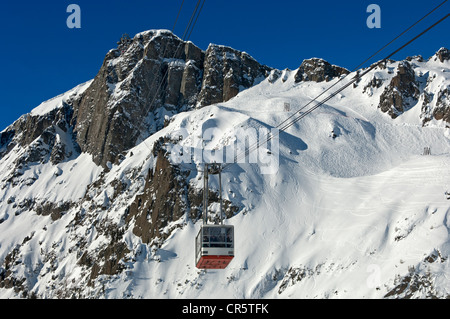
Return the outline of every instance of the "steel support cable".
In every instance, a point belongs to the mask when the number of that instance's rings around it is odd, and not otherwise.
[[[182,38],[184,41],[186,37],[189,33],[188,33],[191,27],[192,23],[193,23],[198,10],[199,6],[201,2],[201,0],[198,0],[195,8],[193,14],[192,14],[189,22],[187,27],[186,28]]]
[[[173,33],[174,31],[176,26],[182,10],[184,3],[185,0],[182,1],[182,2],[179,10],[174,24],[172,30]]]
[[[442,18],[438,21],[419,34],[402,46],[377,63],[374,64],[366,70],[360,75],[354,78],[348,83],[336,91],[331,94],[326,98],[305,112],[301,114],[290,122],[281,127],[287,121],[283,121],[278,127],[281,132],[286,130],[324,104],[331,99],[374,69],[379,65],[383,63],[389,59],[394,55],[406,47],[442,22],[449,17],[450,14],[448,14]],[[266,140],[258,143],[247,150],[244,154],[244,158],[249,154],[263,145],[267,143],[275,137],[275,136],[270,133],[267,136]],[[224,165],[223,170],[224,170],[235,163],[227,163],[229,164]],[[298,114],[306,107],[304,107],[291,116],[289,119]],[[308,105],[317,100],[324,92],[322,92],[319,96],[307,104]],[[237,155],[235,158],[235,162],[236,162],[241,158]],[[336,85],[339,81],[332,86],[332,87]],[[325,92],[329,90],[328,88]]]
[[[202,10],[206,1],[207,0],[203,0],[202,4],[200,8],[196,18],[188,36],[187,39],[190,39],[192,33],[199,17],[201,12],[202,12]],[[449,0],[445,0],[447,1]]]

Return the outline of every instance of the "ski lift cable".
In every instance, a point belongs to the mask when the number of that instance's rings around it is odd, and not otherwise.
[[[151,108],[156,100],[156,96],[157,97],[166,77],[168,74],[168,70],[167,70],[162,78],[155,94],[145,113],[147,113]],[[182,39],[184,40],[192,24],[193,19],[196,14],[197,13],[199,4],[201,0],[198,0],[197,4],[192,15],[188,24],[184,31]],[[172,33],[174,32],[178,19],[184,3],[184,0],[183,0],[182,5],[181,3],[180,9],[173,28]],[[180,47],[180,43],[175,52],[173,58],[176,58],[179,52]],[[156,79],[156,73],[154,73],[153,76],[153,80],[152,87],[154,83],[155,85]],[[168,46],[166,46],[164,52],[162,56],[164,57],[166,55],[168,48]],[[161,71],[163,63],[158,70]]]
[[[367,62],[373,58],[390,45],[405,34],[414,27],[434,12],[446,3],[449,0],[444,1],[434,8],[420,19],[413,24],[388,43],[385,45],[359,65],[352,70],[351,72],[353,72],[359,69],[360,68]]]
[[[198,0],[195,8],[192,14],[189,22],[183,34],[182,41],[188,41],[192,33],[201,13],[204,6],[206,0],[204,0],[200,6],[202,0]],[[145,113],[148,113],[151,108],[156,100],[157,97],[168,74],[168,69],[167,69],[160,83],[154,96]],[[204,172],[196,167],[194,168],[189,168],[180,164],[176,165],[179,166],[188,171],[197,171]],[[172,31],[173,33],[177,23],[180,13],[184,3],[184,0],[183,0],[177,17]],[[177,56],[181,47],[181,41],[177,48],[173,57],[174,59]],[[152,87],[156,80],[155,72],[153,75],[153,79]],[[143,140],[144,144],[151,150],[150,146],[148,145],[146,140]],[[168,46],[166,46],[163,57],[167,51]]]
[[[281,130],[285,130],[312,112],[346,88],[361,78],[362,75],[355,78],[341,89],[334,93],[324,100],[305,112],[301,113],[304,109],[310,105],[341,82],[348,76],[348,74],[340,78],[337,82],[336,82],[285,120],[279,124],[276,128],[281,128]],[[445,0],[422,17],[377,51],[357,66],[350,72],[354,72],[367,62],[389,46],[426,18],[445,4],[449,0]],[[264,138],[255,145],[249,147],[248,151],[245,151],[244,156],[248,155],[251,152],[268,142],[275,137],[271,133],[267,134],[265,141]],[[193,21],[195,26],[205,1],[204,0],[195,20],[193,18],[197,12],[198,7],[201,0],[199,0],[186,30],[183,36],[184,39]],[[405,45],[391,54],[380,62],[371,67],[371,70],[399,51],[435,26],[434,25],[428,29]],[[233,163],[229,163],[223,166],[224,170],[229,168]],[[184,169],[192,171],[194,170],[198,170],[198,168],[191,168],[183,167]],[[237,162],[240,156],[235,156],[235,162]],[[192,34],[193,27],[189,33],[189,37]],[[288,123],[294,116],[298,116],[294,119]],[[157,95],[156,93],[154,99],[151,104],[152,105]],[[157,91],[158,92],[162,85],[161,84]],[[367,70],[363,75],[368,74]],[[441,20],[447,19],[446,17]],[[438,24],[443,21],[439,21]]]
[[[383,63],[389,59],[394,55],[406,47],[429,31],[448,18],[450,14],[448,14],[442,18],[438,21],[419,34],[402,46],[390,54],[385,58],[377,63],[374,64],[366,70],[360,75],[355,77],[348,83],[336,91],[332,93],[326,98],[305,112],[301,114],[288,123],[283,126],[280,126],[287,122],[287,120],[283,121],[280,125],[276,126],[282,131],[285,131],[293,125],[321,106],[361,78],[374,69],[379,65]],[[267,143],[276,136],[273,136],[270,132],[267,136],[266,140],[260,141],[251,147],[244,153],[244,157],[251,152],[257,149],[261,146]],[[288,118],[289,119],[297,115],[308,105],[317,100],[324,92],[323,92],[317,97],[311,101],[305,106]],[[235,163],[231,163],[226,164],[223,168],[225,170],[230,166],[234,164],[238,161],[240,157],[236,154],[235,159]],[[327,91],[341,81],[340,79],[339,81],[325,91]]]

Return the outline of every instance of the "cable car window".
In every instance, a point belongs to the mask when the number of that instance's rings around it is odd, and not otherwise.
[[[211,228],[210,231],[210,239],[211,247],[224,247],[224,236],[223,236],[220,228]]]
[[[202,232],[201,239],[202,237],[202,242],[201,246],[205,248],[212,247],[219,248],[223,248],[225,247],[230,248],[234,247],[233,242],[233,229],[228,227],[203,227]]]

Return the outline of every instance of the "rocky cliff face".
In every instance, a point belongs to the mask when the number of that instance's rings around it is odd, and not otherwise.
[[[142,140],[163,127],[166,115],[172,115],[184,110],[226,101],[237,95],[241,90],[249,88],[268,75],[271,69],[261,65],[247,54],[224,46],[210,45],[205,53],[190,42],[183,41],[170,32],[157,30],[145,32],[137,35],[125,50],[112,50],[108,53],[102,66],[91,86],[86,92],[78,106],[76,127],[77,139],[82,151],[92,154],[95,162],[104,166],[109,162],[114,163],[118,155],[136,145],[137,141]]]

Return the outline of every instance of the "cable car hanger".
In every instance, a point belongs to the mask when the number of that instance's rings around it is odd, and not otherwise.
[[[196,238],[195,261],[196,267],[200,269],[225,269],[234,257],[234,225],[224,225],[223,205],[222,196],[222,181],[221,177],[222,171],[222,164],[215,163],[211,164],[205,163],[203,173],[203,223]],[[220,217],[220,224],[208,225],[208,208],[209,186],[209,174],[214,175],[218,175],[219,179]]]

